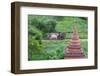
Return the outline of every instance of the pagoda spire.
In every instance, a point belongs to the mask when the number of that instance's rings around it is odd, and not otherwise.
[[[76,25],[73,26],[73,31],[71,40],[69,44],[65,49],[64,58],[83,58],[84,56],[83,50],[80,45],[80,41],[79,36],[78,34]]]

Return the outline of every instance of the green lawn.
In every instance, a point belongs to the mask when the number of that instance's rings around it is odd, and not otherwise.
[[[71,40],[68,39],[64,40],[42,40],[43,50],[42,51],[44,52],[40,53],[32,53],[32,57],[31,60],[46,60],[49,59],[47,60],[51,59],[49,60],[56,59],[64,59],[64,48],[67,47],[70,41]],[[88,54],[87,55],[88,51],[87,47],[88,47],[87,43],[87,39],[80,39],[81,45],[81,46],[83,49],[85,56],[86,58]]]

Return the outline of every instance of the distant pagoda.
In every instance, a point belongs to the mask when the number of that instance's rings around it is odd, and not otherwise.
[[[80,41],[78,33],[75,25],[74,24],[73,29],[72,38],[70,42],[68,47],[65,48],[64,58],[66,59],[67,58],[83,58],[84,56],[83,50],[80,45]]]

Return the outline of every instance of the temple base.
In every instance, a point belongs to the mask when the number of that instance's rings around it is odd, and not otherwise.
[[[66,51],[64,57],[67,58],[84,58],[85,57],[83,51],[82,50],[80,51]]]

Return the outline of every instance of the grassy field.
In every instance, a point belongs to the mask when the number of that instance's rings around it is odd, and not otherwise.
[[[44,51],[43,49],[44,52],[40,54],[38,53],[33,54],[32,56],[32,60],[43,60],[52,59],[50,60],[55,59],[64,59],[64,48],[67,47],[70,41],[70,39],[65,39],[67,40],[50,40],[52,41],[48,40],[42,40],[42,43],[44,47],[43,46]],[[80,39],[81,46],[83,49],[85,56],[86,57],[88,56],[87,52],[88,54],[88,48],[87,50],[88,44],[87,43],[87,39]]]

